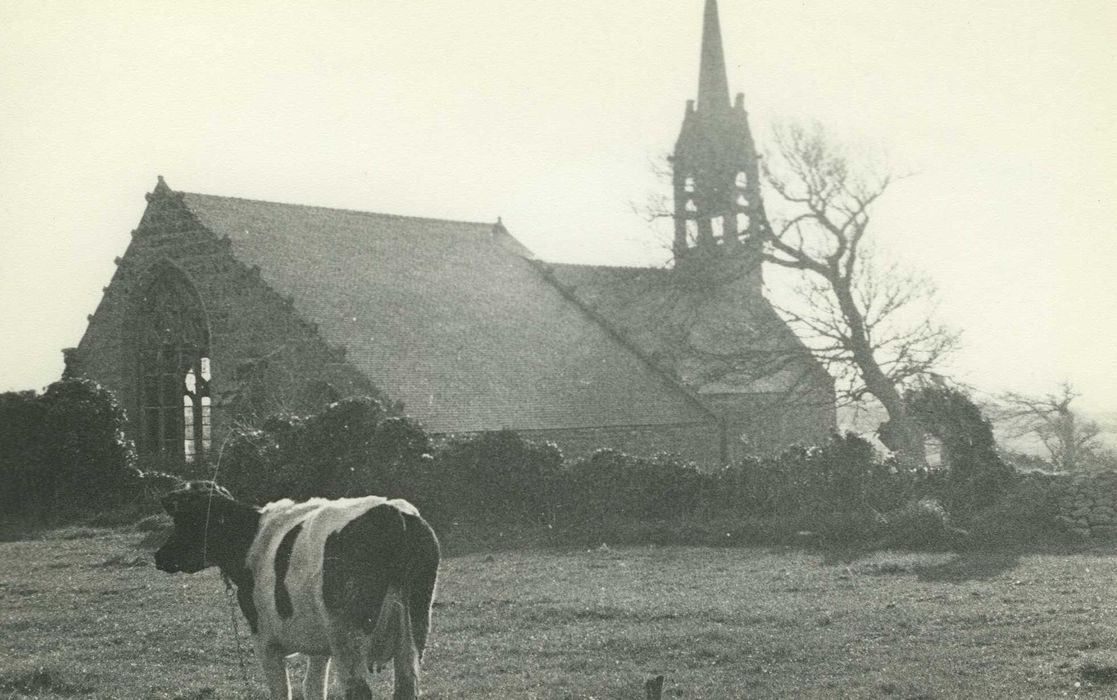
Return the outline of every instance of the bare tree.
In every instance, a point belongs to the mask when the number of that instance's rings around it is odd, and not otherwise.
[[[764,160],[766,181],[779,198],[774,207],[783,213],[779,218],[772,217],[762,229],[765,238],[764,261],[802,273],[796,299],[781,310],[810,347],[840,381],[842,394],[855,401],[871,396],[881,403],[889,418],[880,431],[881,440],[903,460],[916,465],[926,464],[923,432],[909,415],[902,396],[905,385],[933,375],[945,356],[956,347],[959,335],[931,320],[935,287],[926,279],[902,272],[897,266],[880,264],[867,237],[873,207],[897,178],[889,173],[873,173],[870,168],[857,168],[820,126],[793,124],[776,129],[776,151]]]
[[[1057,392],[1040,396],[1033,396],[1009,392],[1000,396],[997,417],[1010,427],[1012,437],[1035,437],[1042,443],[1053,465],[1059,470],[1072,471],[1083,469],[1104,450],[1099,437],[1101,430],[1097,423],[1083,419],[1071,405],[1081,395],[1067,382],[1063,382]]]
[[[762,161],[768,198],[760,207],[759,235],[763,240],[762,260],[798,274],[788,295],[769,287],[768,298],[781,317],[752,319],[768,344],[714,350],[717,362],[707,359],[710,371],[728,374],[739,372],[755,377],[772,376],[801,367],[802,345],[784,342],[775,327],[788,322],[798,338],[835,379],[838,402],[858,407],[875,398],[889,418],[878,430],[882,442],[913,466],[927,465],[923,431],[907,414],[903,398],[905,389],[938,379],[945,358],[958,346],[959,334],[935,321],[936,289],[930,280],[883,259],[868,234],[873,207],[899,177],[871,165],[867,159],[856,163],[816,124],[793,123],[775,128],[775,146]],[[632,208],[652,224],[675,217],[667,195],[656,193]],[[653,160],[652,171],[665,180],[671,176],[671,161]],[[722,274],[741,274],[743,270],[721,267]],[[809,372],[803,372],[800,383],[809,384]]]

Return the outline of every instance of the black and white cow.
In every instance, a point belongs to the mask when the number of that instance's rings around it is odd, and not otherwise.
[[[370,497],[298,502],[282,500],[257,508],[236,501],[228,491],[209,481],[192,481],[179,487],[161,499],[175,526],[169,539],[155,554],[156,567],[163,571],[193,573],[215,565],[234,583],[242,612],[247,619],[273,700],[291,698],[285,658],[298,652],[309,656],[303,696],[308,700],[325,699],[331,658],[346,699],[371,698],[371,673],[393,661],[395,699],[418,697],[419,663],[426,643],[440,554],[437,537],[412,504],[404,500]]]

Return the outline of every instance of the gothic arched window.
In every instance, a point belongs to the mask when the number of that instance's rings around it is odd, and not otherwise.
[[[140,446],[143,453],[168,459],[191,462],[203,459],[210,449],[211,419],[209,336],[205,312],[195,290],[183,273],[169,264],[158,267],[140,297],[136,322],[141,435]]]

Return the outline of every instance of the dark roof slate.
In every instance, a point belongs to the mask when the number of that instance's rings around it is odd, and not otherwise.
[[[347,360],[434,433],[502,429],[548,429],[708,422],[711,415],[660,371],[629,350],[619,339],[570,301],[529,261],[530,253],[499,225],[437,220],[184,193],[183,203],[215,236],[229,236],[234,256],[244,264],[259,267],[261,278],[280,294],[292,297],[295,310],[316,324],[326,342],[345,348]]]
[[[620,267],[564,264],[549,264],[553,277],[646,355],[697,394],[756,393],[781,393],[815,382],[830,383],[830,378],[747,277],[732,277],[722,282],[661,268]]]

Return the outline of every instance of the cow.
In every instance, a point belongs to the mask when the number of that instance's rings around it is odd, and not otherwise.
[[[291,693],[285,658],[298,652],[309,657],[303,695],[308,700],[326,698],[331,660],[346,700],[370,699],[373,673],[393,662],[395,700],[418,697],[419,666],[427,639],[440,555],[438,538],[413,505],[404,500],[375,497],[275,501],[259,508],[235,500],[228,491],[209,480],[183,483],[160,500],[173,522],[173,531],[154,557],[159,571],[193,573],[215,565],[235,588],[239,605],[251,631],[256,654],[263,668],[272,700],[289,700]]]

